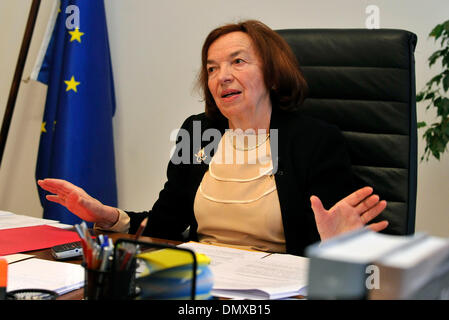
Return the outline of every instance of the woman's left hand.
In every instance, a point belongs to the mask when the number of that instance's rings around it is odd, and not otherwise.
[[[346,232],[355,230],[364,227],[370,221],[376,217],[386,208],[387,204],[385,200],[380,201],[379,196],[372,195],[373,189],[370,187],[365,187],[358,190],[336,203],[333,207],[328,210],[324,208],[321,201],[318,197],[314,196],[310,197],[312,209],[314,213],[318,231],[322,241],[326,240]],[[366,227],[376,232],[385,229],[388,225],[388,221],[385,220],[380,222],[370,224]]]

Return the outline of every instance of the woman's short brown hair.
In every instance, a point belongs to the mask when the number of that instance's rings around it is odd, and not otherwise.
[[[297,108],[304,100],[307,89],[307,84],[301,72],[296,58],[287,42],[277,33],[261,22],[254,20],[249,20],[238,23],[225,25],[217,28],[210,32],[203,45],[202,52],[202,66],[199,74],[197,86],[201,89],[205,103],[205,111],[207,116],[214,118],[219,117],[221,114],[208,87],[207,58],[209,48],[213,42],[222,36],[232,32],[240,31],[246,33],[251,39],[261,59],[264,78],[266,88],[269,88],[272,106],[287,110],[291,110]]]

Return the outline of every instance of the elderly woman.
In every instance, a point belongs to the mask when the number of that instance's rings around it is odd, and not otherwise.
[[[261,22],[250,20],[217,28],[208,35],[202,48],[202,66],[198,81],[203,93],[206,106],[205,113],[191,116],[183,123],[177,142],[177,147],[168,166],[166,183],[152,209],[147,212],[128,212],[105,205],[89,196],[85,191],[64,180],[46,179],[38,182],[42,188],[53,193],[47,199],[61,204],[86,221],[95,222],[98,229],[135,233],[143,218],[148,217],[148,224],[144,234],[155,237],[181,240],[183,232],[190,226],[188,239],[209,243],[217,243],[272,252],[283,252],[302,255],[308,245],[364,226],[385,209],[387,203],[380,200],[371,187],[365,187],[355,191],[348,157],[343,138],[338,129],[318,120],[303,116],[298,108],[304,98],[307,86],[289,46],[279,35]],[[195,139],[195,130],[200,131],[202,137],[212,129],[220,133],[210,147],[207,139]],[[387,227],[387,220],[368,225],[372,230],[379,231]],[[181,153],[188,152],[186,161],[173,161]],[[184,132],[193,138],[186,143]]]

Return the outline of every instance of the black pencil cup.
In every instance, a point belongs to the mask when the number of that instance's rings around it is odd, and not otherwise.
[[[131,259],[129,265],[126,265],[126,268],[122,268],[122,263],[119,252],[122,246],[135,246],[135,252],[139,252],[142,248],[149,249],[170,249],[187,252],[192,256],[192,277],[190,295],[193,301],[196,295],[196,286],[197,260],[194,251],[186,248],[179,248],[172,245],[139,241],[127,239],[117,239],[115,245],[112,263],[108,271],[102,271],[90,269],[85,266],[85,275],[84,298],[87,300],[121,300],[140,299],[140,290],[136,284],[136,273],[137,259],[135,254]]]
[[[84,299],[89,300],[124,300],[135,299],[137,295],[135,281],[135,261],[134,259],[131,268],[121,271],[117,270],[103,271],[89,269],[85,267],[85,276]]]

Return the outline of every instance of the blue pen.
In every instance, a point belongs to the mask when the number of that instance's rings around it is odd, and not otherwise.
[[[109,239],[107,235],[100,235],[103,236],[102,239],[101,247],[103,248],[109,246]]]

